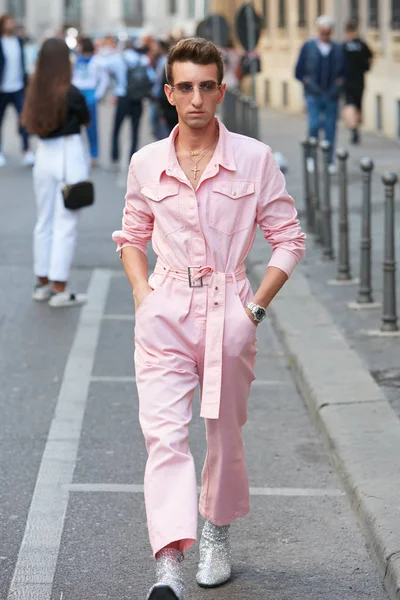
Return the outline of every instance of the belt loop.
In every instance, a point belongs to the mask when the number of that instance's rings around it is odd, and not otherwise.
[[[237,278],[235,273],[233,271],[232,274],[232,278],[235,285],[235,295],[239,295],[239,288]]]
[[[164,284],[165,280],[169,274],[171,268],[169,265],[165,270],[164,275],[163,273],[162,279],[160,285],[161,287]]]

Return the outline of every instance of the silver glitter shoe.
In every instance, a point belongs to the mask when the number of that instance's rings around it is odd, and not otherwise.
[[[198,572],[196,578],[198,585],[202,587],[209,588],[217,587],[227,582],[231,577],[231,562],[229,536],[229,525],[223,526],[217,526],[207,520],[204,526],[200,543],[200,560]]]
[[[157,583],[150,589],[147,600],[185,600],[186,596],[186,589],[183,577],[183,567],[182,569],[183,554],[178,550],[171,548],[166,548],[160,552],[156,562],[156,571]]]

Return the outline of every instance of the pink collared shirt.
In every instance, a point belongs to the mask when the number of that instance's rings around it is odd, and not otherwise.
[[[127,246],[135,246],[146,254],[147,244],[151,239],[154,251],[168,264],[179,269],[185,269],[190,265],[211,265],[216,271],[233,272],[244,262],[253,245],[257,224],[261,229],[265,238],[272,247],[273,251],[269,265],[281,269],[289,276],[305,253],[305,236],[300,227],[293,199],[286,190],[285,181],[269,147],[251,138],[229,132],[218,119],[220,136],[213,156],[201,177],[198,188],[194,191],[177,160],[174,142],[179,126],[174,129],[169,138],[146,146],[134,155],[129,168],[127,192],[121,231],[115,231],[112,236],[117,245],[117,252]]]

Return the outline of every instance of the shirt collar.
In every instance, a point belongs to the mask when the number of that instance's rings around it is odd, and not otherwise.
[[[219,128],[219,138],[214,157],[217,164],[230,171],[236,171],[236,165],[232,142],[229,132],[220,120],[216,117],[215,119]],[[169,175],[175,175],[175,170],[179,168],[179,164],[177,158],[175,148],[175,141],[179,131],[179,124],[172,131],[168,139],[168,164],[166,169],[164,168],[159,171],[159,178],[161,178],[162,173],[165,172]]]

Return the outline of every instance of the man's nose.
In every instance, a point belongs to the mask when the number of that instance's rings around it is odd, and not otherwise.
[[[203,104],[203,100],[202,95],[198,89],[197,87],[195,88],[194,89],[192,99],[192,104],[197,107],[199,107]]]

